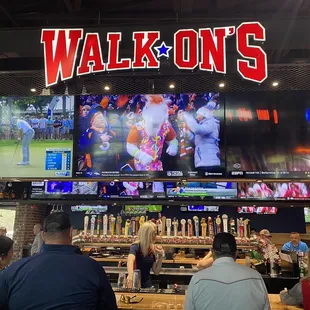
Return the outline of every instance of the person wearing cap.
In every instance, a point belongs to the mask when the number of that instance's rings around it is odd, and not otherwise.
[[[97,262],[86,256],[81,255],[79,248],[71,245],[72,241],[72,229],[69,217],[65,212],[57,212],[49,215],[45,220],[43,226],[43,237],[45,244],[43,245],[40,253],[36,255],[22,259],[14,263],[2,272],[0,279],[0,309],[7,307],[11,310],[24,309],[38,310],[57,309],[101,309],[112,310],[117,309],[115,296],[107,277],[103,269]]]
[[[196,121],[190,113],[184,112],[184,119],[187,125],[190,130],[189,136],[190,140],[195,141],[195,154],[194,156],[195,168],[199,170],[207,171],[215,167],[220,166],[219,133],[220,135],[220,121],[214,117],[214,112],[218,105],[215,101],[209,101],[206,105],[198,109],[196,115]]]
[[[7,266],[9,265],[12,259],[13,255],[13,244],[14,244],[13,240],[5,236],[0,236],[0,270],[2,270]]]
[[[35,132],[33,128],[29,125],[27,121],[20,119],[19,119],[15,116],[12,117],[12,122],[18,129],[19,130],[18,141],[22,141],[22,161],[17,165],[24,166],[29,165],[30,163],[30,150],[29,146],[31,141],[34,137],[35,136]]]
[[[197,272],[192,278],[188,287],[184,310],[191,310],[197,309],[201,310],[222,309],[238,310],[242,309],[261,310],[269,310],[270,306],[267,291],[263,280],[260,274],[256,271],[250,268],[236,263],[237,247],[235,237],[228,233],[220,233],[215,236],[213,243],[212,250],[214,261],[211,267]]]
[[[272,236],[270,232],[268,231],[270,230],[264,229],[260,231],[259,234],[259,238],[269,244],[271,244],[272,243],[271,238]]]
[[[300,242],[300,237],[299,233],[295,232],[290,233],[290,237],[291,241],[284,244],[282,249],[283,251],[292,252],[301,252],[305,254],[307,253],[308,248],[307,244],[301,241]]]

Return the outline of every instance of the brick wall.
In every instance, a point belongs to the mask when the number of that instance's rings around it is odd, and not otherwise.
[[[16,260],[22,258],[23,248],[28,245],[31,245],[35,237],[33,233],[33,226],[38,223],[42,223],[47,214],[47,210],[45,206],[21,205],[16,205],[16,212],[14,228],[14,233],[13,237],[15,242],[14,245],[14,253],[13,260]]]

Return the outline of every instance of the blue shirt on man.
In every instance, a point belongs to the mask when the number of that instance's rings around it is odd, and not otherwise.
[[[303,252],[305,254],[307,252],[308,248],[307,244],[301,241],[299,241],[298,246],[294,246],[292,242],[291,241],[286,243],[285,243],[282,248],[283,251],[294,252]]]
[[[48,245],[44,244],[39,254],[20,260],[10,266],[1,273],[0,280],[0,308],[8,306],[10,310],[52,310],[56,309],[77,310],[98,309],[115,310],[117,307],[114,293],[103,269],[97,262],[88,257],[81,255],[80,251],[77,247],[69,245]]]

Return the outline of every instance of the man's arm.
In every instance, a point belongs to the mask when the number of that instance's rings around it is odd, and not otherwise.
[[[209,267],[213,264],[213,260],[212,253],[210,250],[209,253],[201,260],[197,263],[197,268],[200,269],[204,269]]]
[[[98,265],[99,287],[99,305],[98,310],[116,310],[118,309],[114,292],[112,289],[111,285],[103,268],[98,264],[96,265]]]
[[[283,251],[290,251],[290,248],[288,243],[285,243],[282,248]]]

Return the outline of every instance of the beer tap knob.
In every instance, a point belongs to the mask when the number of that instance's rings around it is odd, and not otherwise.
[[[170,237],[171,235],[171,226],[172,222],[170,218],[168,218],[166,219],[167,233],[167,237]]]

